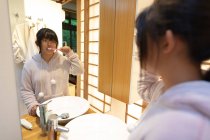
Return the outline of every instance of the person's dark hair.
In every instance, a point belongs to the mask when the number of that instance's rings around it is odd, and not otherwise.
[[[51,41],[55,41],[56,42],[56,46],[58,46],[58,38],[55,32],[52,30],[48,28],[43,28],[39,30],[36,35],[36,42],[35,40],[36,45],[40,48],[41,51],[41,42],[43,39],[47,39]]]
[[[145,68],[147,55],[147,45],[146,28],[146,17],[149,12],[151,8],[152,7],[148,7],[144,9],[138,16],[136,20],[136,27],[137,31],[136,38],[136,43],[138,48],[138,52],[140,61],[140,64],[142,68]]]
[[[193,61],[200,64],[205,60],[210,59],[210,1],[204,0],[156,0],[151,7],[149,12],[146,17],[146,23],[144,29],[146,33],[145,34],[149,36],[154,41],[158,42],[160,38],[164,35],[167,30],[170,30],[177,36],[187,43],[190,56]],[[147,63],[143,60],[145,60],[147,56],[147,46],[141,45],[138,44],[142,38],[137,38],[137,45],[140,47],[140,61],[144,61],[141,63]],[[136,29],[137,27],[137,33],[141,27],[137,22]],[[204,77],[204,79],[210,79],[210,78]],[[138,21],[138,17],[137,20]]]

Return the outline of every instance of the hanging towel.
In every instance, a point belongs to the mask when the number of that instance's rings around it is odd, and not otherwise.
[[[12,44],[13,52],[15,63],[19,63],[25,61],[25,56],[27,52],[26,40],[28,40],[29,34],[29,25],[27,21],[26,23],[24,23],[16,25],[15,29],[12,35]]]

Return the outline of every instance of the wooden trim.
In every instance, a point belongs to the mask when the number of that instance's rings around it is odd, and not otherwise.
[[[103,102],[103,100],[98,98],[98,97],[95,96],[89,93],[88,94],[88,95],[102,102]]]
[[[91,6],[89,7],[96,5],[100,3],[101,2],[97,2],[93,4],[88,5]]]
[[[94,75],[89,73],[88,75],[92,76],[97,78],[99,76]]]
[[[89,31],[96,31],[100,29],[98,28],[94,28],[96,29],[89,29]],[[98,40],[98,42],[99,42],[99,41]]]
[[[70,9],[62,8],[64,11],[71,13],[78,13],[75,11]],[[78,18],[78,17],[77,16],[77,18]]]
[[[88,83],[88,85],[89,85],[95,88],[99,88],[93,85]]]
[[[80,20],[81,16],[81,0],[77,0],[76,3],[77,1],[77,5],[76,9],[77,7],[76,11],[77,9],[76,15],[77,13],[77,22],[78,20],[77,25],[77,53],[80,58],[81,58],[81,33],[80,35],[81,29],[81,24]],[[75,96],[76,95],[77,96],[81,96],[80,90],[82,89],[80,89],[81,83],[80,84],[81,80],[81,76],[77,76],[76,92]]]
[[[97,18],[101,17],[98,15],[96,16],[89,17],[89,19]]]
[[[89,41],[89,43],[99,43],[99,41]]]
[[[89,63],[88,62],[89,65],[98,66],[100,65]]]
[[[132,103],[135,105],[143,108],[144,106],[136,103]]]
[[[88,67],[89,53],[88,55],[89,51],[89,46],[88,48],[89,44],[89,0],[84,0],[84,24],[85,22],[84,27],[84,70],[85,68],[84,77],[84,98],[87,99],[88,99]]]
[[[53,0],[56,2],[62,4],[62,5],[67,3],[71,1],[72,0]]]
[[[90,53],[88,54],[94,54],[99,55],[99,53],[88,52]]]
[[[104,112],[102,111],[96,107],[90,104],[90,106],[102,113]]]
[[[127,119],[128,111],[128,104],[126,104],[125,117],[125,123],[127,123]]]
[[[134,119],[139,120],[139,118],[137,118],[129,114],[127,114],[127,116],[132,117]],[[126,116],[126,118],[127,118],[127,117]],[[127,123],[127,122],[126,121],[126,123]]]
[[[88,95],[102,102],[103,103],[107,105],[111,106],[111,104],[109,104],[109,103],[105,102],[105,96],[104,96],[104,100],[102,100],[97,97],[89,93]],[[106,95],[104,94],[104,95]],[[105,105],[104,106],[105,106]]]

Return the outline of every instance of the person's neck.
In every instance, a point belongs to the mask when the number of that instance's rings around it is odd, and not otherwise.
[[[178,65],[168,66],[168,68],[165,72],[161,74],[164,84],[165,85],[164,90],[166,90],[173,86],[181,83],[190,81],[201,80],[202,78],[201,72],[200,70],[200,66],[198,65],[196,66],[192,64],[186,64],[182,63]]]
[[[41,54],[41,56],[48,64],[49,62],[53,56],[55,54],[48,54],[50,55],[46,54],[48,55],[44,54],[46,55]]]

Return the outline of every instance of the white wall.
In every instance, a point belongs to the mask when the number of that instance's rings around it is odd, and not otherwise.
[[[9,15],[10,21],[11,33],[11,35],[14,30],[16,25],[24,22],[25,20],[24,4],[24,0],[8,0],[9,4],[9,9],[10,17]],[[27,112],[27,110],[20,96],[19,88],[20,86],[21,72],[23,67],[23,63],[18,63],[20,64],[14,64],[15,68],[15,72],[16,82],[17,92],[16,92],[18,96],[19,106],[20,111],[20,115],[28,113]]]
[[[62,45],[62,21],[66,20],[65,19],[65,13],[62,9],[62,5],[51,0],[24,0],[25,7],[24,5],[25,11],[25,15],[27,16],[31,16],[34,21],[35,19],[35,22],[38,18],[42,18],[44,22],[45,24],[46,22],[47,27],[53,29],[56,33],[58,37],[59,43],[59,47],[63,46]]]
[[[0,66],[1,64],[0,73],[0,90],[1,88],[0,95],[0,113],[1,111],[0,118],[0,127],[1,129],[0,134],[0,138],[3,140],[21,140],[21,131],[19,118],[17,97],[16,90],[15,77],[14,64],[12,55],[11,40],[11,33],[10,29],[9,16],[8,1],[2,0],[0,2],[0,16],[2,19],[0,23],[0,32],[1,30],[0,39],[1,44],[0,51]]]

